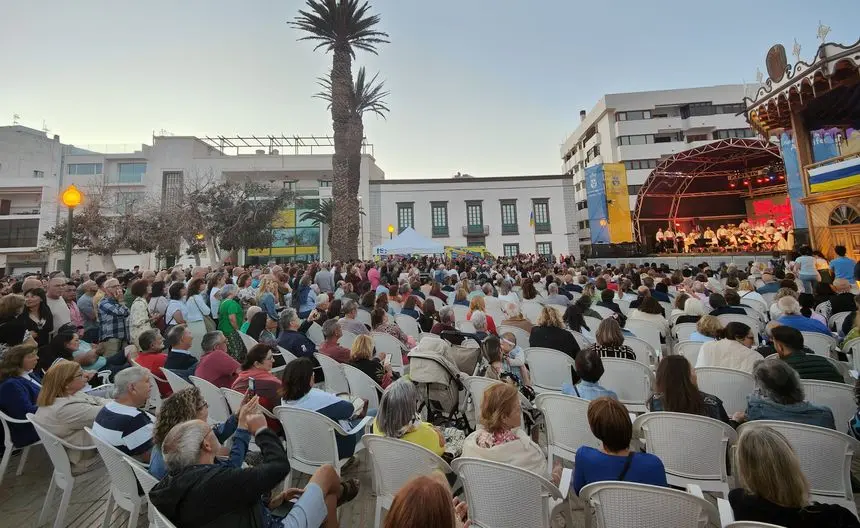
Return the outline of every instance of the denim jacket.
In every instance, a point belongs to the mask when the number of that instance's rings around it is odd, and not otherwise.
[[[835,424],[833,414],[829,408],[813,404],[806,401],[794,404],[781,404],[765,398],[753,392],[749,399],[746,414],[747,420],[776,420],[799,423],[835,429]]]

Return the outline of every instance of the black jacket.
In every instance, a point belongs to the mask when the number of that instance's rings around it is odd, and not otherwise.
[[[856,310],[855,297],[852,293],[841,293],[834,296],[830,299],[831,311],[831,315],[834,314],[844,312],[851,312]]]
[[[770,523],[789,528],[819,528],[827,526],[829,528],[853,528],[860,527],[860,522],[850,511],[839,505],[813,503],[803,509],[783,507],[758,497],[747,494],[743,489],[735,489],[730,491],[728,498],[736,520],[746,520]]]
[[[169,351],[165,363],[164,368],[177,371],[185,371],[193,369],[199,361],[193,356],[185,353]]]
[[[580,348],[572,333],[564,329],[552,326],[534,326],[530,334],[529,346],[534,347],[543,347],[558,350],[566,354],[575,359]]]
[[[177,526],[183,528],[264,528],[264,523],[261,496],[268,496],[272,489],[281,484],[290,470],[288,458],[276,434],[267,428],[256,434],[255,441],[261,450],[263,462],[257,466],[243,469],[216,465],[193,465],[168,475],[152,488],[149,497],[155,507]]]

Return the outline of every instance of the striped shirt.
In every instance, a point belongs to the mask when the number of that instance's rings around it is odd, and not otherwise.
[[[96,417],[92,429],[96,436],[128,455],[133,456],[139,455],[151,450],[153,444],[152,439],[154,426],[148,414],[136,408],[111,401],[103,407]]]

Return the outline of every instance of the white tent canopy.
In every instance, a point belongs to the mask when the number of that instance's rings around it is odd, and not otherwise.
[[[417,233],[413,228],[407,228],[397,236],[374,248],[374,254],[382,256],[391,255],[435,254],[440,254],[444,253],[444,249],[442,245]]]

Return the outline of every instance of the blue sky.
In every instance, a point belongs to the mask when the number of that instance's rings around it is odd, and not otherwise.
[[[590,109],[604,93],[752,82],[769,46],[781,42],[790,53],[794,37],[802,44],[802,58],[811,58],[817,46],[816,32],[819,19],[833,28],[828,40],[845,43],[857,41],[860,2],[853,0],[722,1],[626,0],[595,2],[572,0],[433,0],[376,0],[372,3],[392,41],[376,56],[359,52],[356,63],[386,79],[391,114],[387,120],[365,117],[367,135],[388,178],[446,177],[460,170],[477,176],[559,173],[559,143],[576,127],[579,109]],[[39,129],[43,122],[64,141],[77,144],[149,142],[153,131],[165,129],[177,135],[258,134],[330,135],[330,119],[323,101],[310,98],[317,90],[315,79],[330,69],[330,57],[297,40],[299,33],[285,24],[305,2],[297,0],[257,0],[242,2],[219,0],[153,0],[133,3],[102,0],[46,0],[38,2],[3,2],[0,19],[0,124],[11,124],[13,112],[22,115],[21,123]]]

